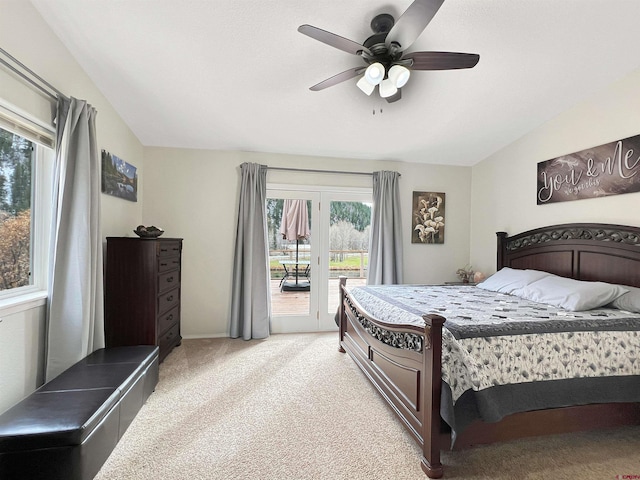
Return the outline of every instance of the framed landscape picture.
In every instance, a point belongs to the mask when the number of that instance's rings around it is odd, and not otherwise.
[[[106,194],[125,199],[130,201],[137,202],[137,187],[138,183],[137,168],[116,156],[102,149],[102,162],[101,191]]]
[[[412,243],[433,244],[443,244],[445,231],[445,193],[439,192],[419,192],[413,191],[412,214],[412,233],[411,238]]]

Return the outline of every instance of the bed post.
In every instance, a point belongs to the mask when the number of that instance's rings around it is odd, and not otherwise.
[[[337,316],[338,314],[339,340],[339,352],[345,353],[342,343],[344,337],[344,333],[346,329],[346,317],[344,307],[345,296],[344,289],[346,285],[347,276],[339,276],[339,301],[340,299]]]
[[[505,266],[504,261],[505,263],[506,246],[507,232],[496,232],[497,237],[497,272]]]
[[[429,478],[440,478],[443,474],[443,469],[440,459],[441,443],[440,439],[441,431],[441,419],[440,412],[442,372],[442,327],[446,318],[433,314],[423,315],[425,323],[425,342],[423,351],[424,365],[423,377],[424,381],[424,413],[422,429],[423,443],[423,453],[421,464],[423,470]]]

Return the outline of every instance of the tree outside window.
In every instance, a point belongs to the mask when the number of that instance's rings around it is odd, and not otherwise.
[[[0,290],[6,290],[31,284],[31,220],[33,143],[22,137],[0,128]]]

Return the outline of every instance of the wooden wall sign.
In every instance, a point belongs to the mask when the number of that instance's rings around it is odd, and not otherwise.
[[[537,205],[543,204],[615,195],[640,191],[640,135],[631,137],[538,163],[537,168]]]

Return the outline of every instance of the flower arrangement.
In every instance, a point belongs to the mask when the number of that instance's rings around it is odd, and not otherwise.
[[[456,272],[456,274],[464,284],[474,280],[475,273],[471,265],[466,265],[465,267],[461,268],[459,268]]]

